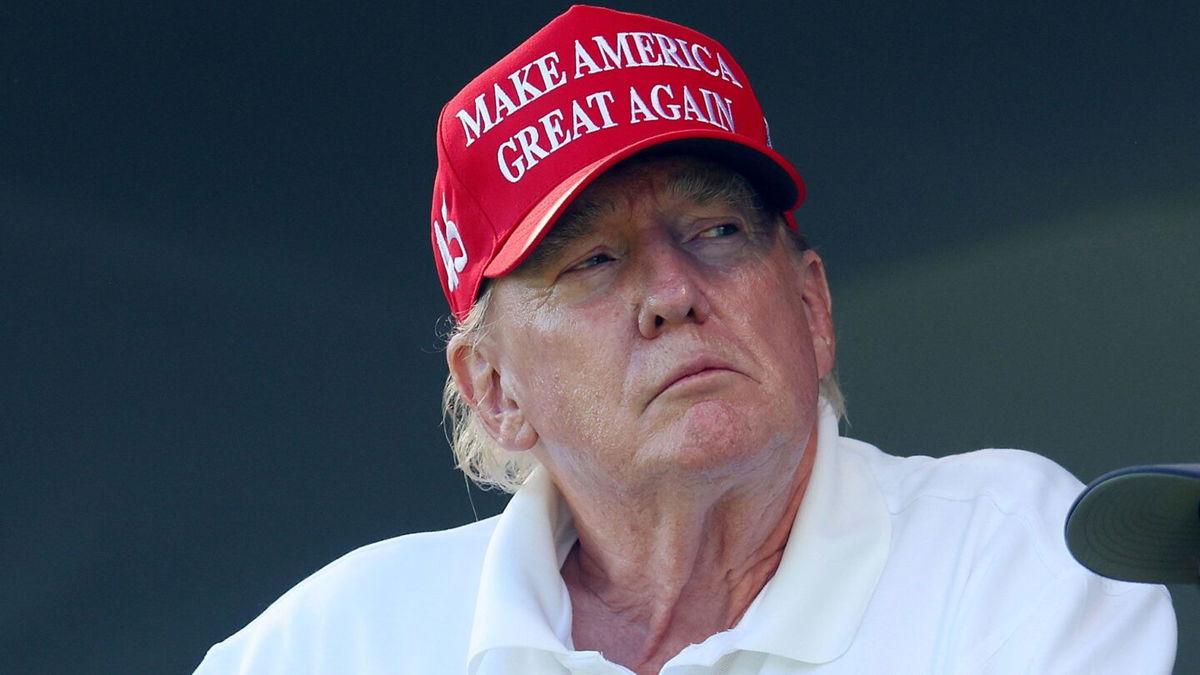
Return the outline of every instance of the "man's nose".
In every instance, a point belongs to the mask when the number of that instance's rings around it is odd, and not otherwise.
[[[711,306],[698,277],[701,272],[685,252],[673,245],[658,246],[642,260],[644,268],[641,272],[640,305],[638,315],[639,331],[645,338],[655,338],[671,325],[693,322],[702,323],[707,320],[711,311]]]

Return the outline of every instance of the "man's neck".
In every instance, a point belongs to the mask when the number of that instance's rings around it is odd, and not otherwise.
[[[571,504],[580,538],[561,568],[573,608],[573,639],[576,649],[601,651],[607,659],[641,673],[658,673],[664,663],[688,645],[733,627],[777,570],[810,475],[817,447],[814,431],[798,464],[780,479],[728,491],[707,503],[670,498],[651,501],[622,499],[587,506]]]

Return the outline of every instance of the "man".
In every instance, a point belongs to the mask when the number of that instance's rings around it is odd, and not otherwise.
[[[466,87],[440,115],[431,237],[444,289],[459,325],[448,344],[447,404],[456,421],[455,447],[462,468],[479,481],[516,490],[503,515],[448,532],[408,536],[360,549],[301,583],[241,632],[211,650],[200,673],[786,673],[1169,672],[1175,648],[1174,619],[1165,589],[1109,582],[1076,565],[1061,542],[1061,522],[1080,484],[1050,461],[1018,451],[987,451],[940,460],[892,457],[866,444],[839,437],[834,328],[822,262],[797,232],[794,213],[804,187],[793,166],[771,148],[763,114],[744,71],[719,43],[687,28],[648,17],[577,6],[559,17]]]

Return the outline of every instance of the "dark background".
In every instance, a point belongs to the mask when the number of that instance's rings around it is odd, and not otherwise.
[[[204,3],[5,3],[0,17],[0,673],[189,673],[209,646],[245,624],[294,583],[342,553],[380,538],[469,522],[474,508],[444,441],[438,402],[444,368],[438,333],[445,310],[428,245],[435,115],[460,86],[561,10],[564,3],[295,3],[248,0]],[[1131,462],[1200,461],[1200,292],[1200,4],[1180,3],[874,2],[709,3],[665,1],[616,5],[660,15],[710,33],[737,54],[762,96],[777,146],[806,176],[810,197],[798,216],[826,259],[835,297],[841,375],[849,398],[850,434],[902,454],[942,454],[986,446],[1021,447],[1048,454],[1085,480]],[[1182,638],[1179,672],[1200,671],[1200,597],[1195,586],[1175,586]],[[497,511],[501,498],[475,493],[480,517]]]

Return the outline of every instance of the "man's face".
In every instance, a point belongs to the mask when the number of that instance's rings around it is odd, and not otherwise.
[[[597,489],[636,490],[761,475],[796,465],[815,425],[818,382],[833,366],[833,339],[827,286],[817,254],[797,250],[779,220],[752,206],[746,189],[713,197],[712,188],[729,182],[727,171],[693,159],[659,159],[610,172],[587,189],[522,268],[495,282],[489,315],[494,322],[480,347],[494,370],[494,382],[505,402],[496,429],[524,427],[533,452],[568,494]]]

